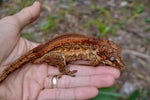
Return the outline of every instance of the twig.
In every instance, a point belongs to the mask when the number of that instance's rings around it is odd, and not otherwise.
[[[141,57],[142,58],[150,60],[148,59],[150,59],[150,55],[147,55],[136,51],[124,49],[122,52],[125,54],[129,54]]]
[[[122,29],[130,33],[134,33],[132,34],[136,35],[141,38],[146,38],[150,39],[150,35],[147,33],[142,32],[138,31],[135,31],[137,30],[129,27],[123,26]]]

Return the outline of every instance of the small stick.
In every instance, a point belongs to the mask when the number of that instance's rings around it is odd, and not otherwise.
[[[136,51],[124,49],[122,52],[122,53],[129,54],[141,57],[142,58],[150,60],[148,59],[150,59],[150,55],[141,53]]]

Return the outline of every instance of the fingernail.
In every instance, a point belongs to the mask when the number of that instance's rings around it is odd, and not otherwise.
[[[40,1],[36,1],[32,4],[34,5]]]

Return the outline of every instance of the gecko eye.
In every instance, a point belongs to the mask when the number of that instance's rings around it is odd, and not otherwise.
[[[111,62],[112,61],[115,61],[115,57],[111,56],[113,57],[110,57]]]

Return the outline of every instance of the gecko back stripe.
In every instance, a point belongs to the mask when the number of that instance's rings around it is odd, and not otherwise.
[[[82,38],[91,38],[83,34],[75,33],[65,33],[67,34],[62,34],[53,38],[45,43],[44,44],[40,44],[42,45],[38,48],[35,48],[35,51],[34,49],[32,53],[36,53],[40,51],[44,48],[50,44],[51,45],[53,43],[58,42],[58,40],[62,40],[61,41],[66,38],[69,38],[70,36],[70,40],[72,36],[73,37],[79,38],[77,39]],[[72,39],[73,39],[74,38],[72,38]]]

